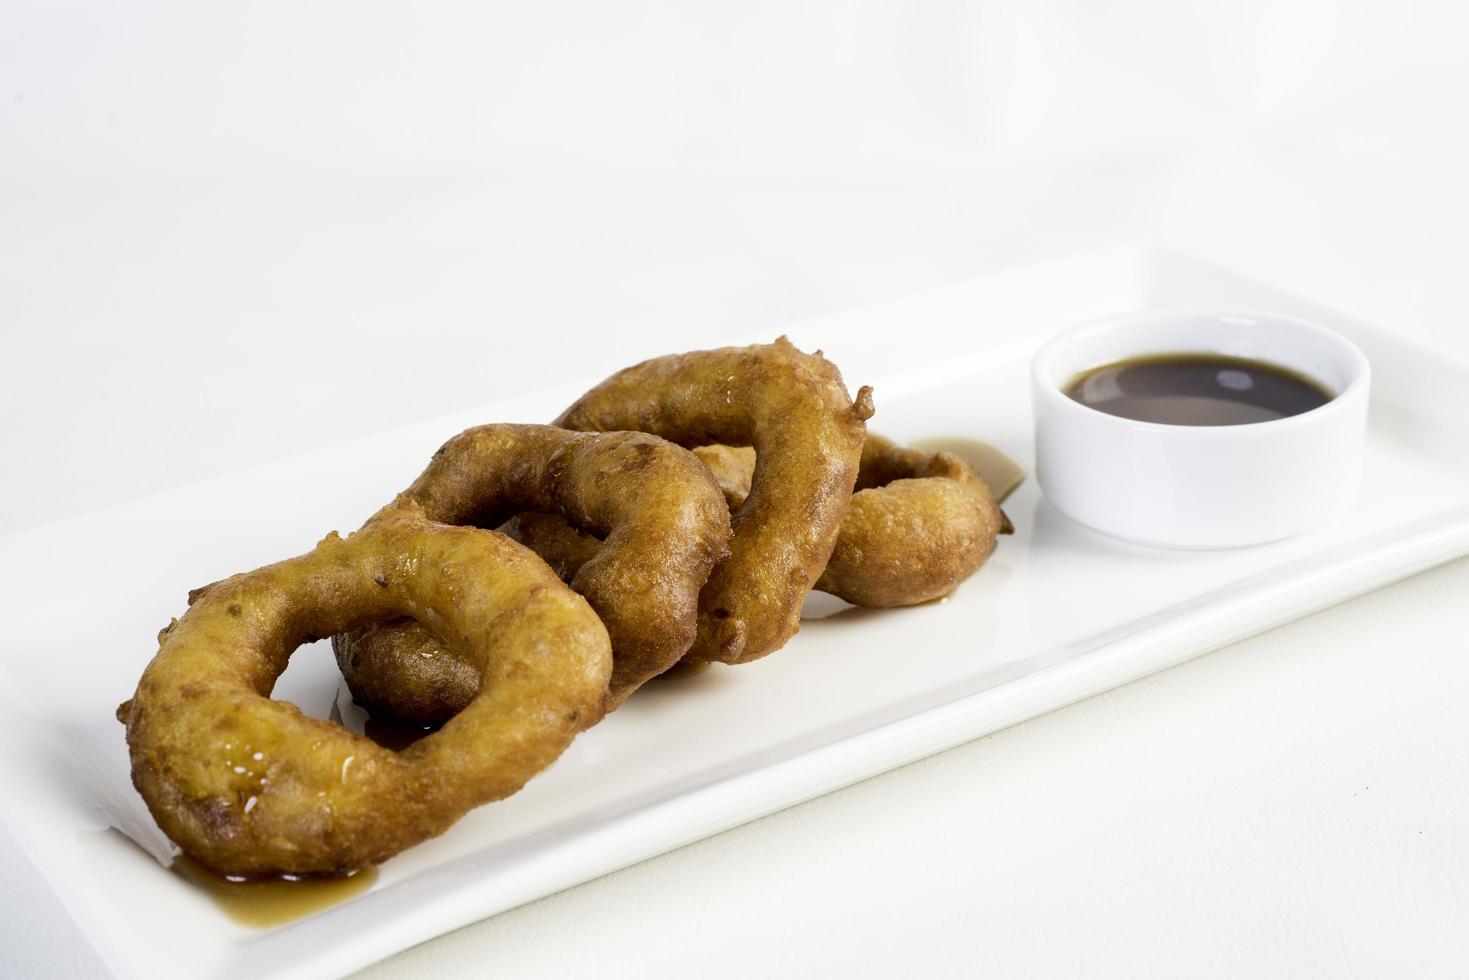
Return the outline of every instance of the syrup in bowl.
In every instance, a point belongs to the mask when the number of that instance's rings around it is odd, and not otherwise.
[[[1209,353],[1165,353],[1135,357],[1091,368],[1073,377],[1062,389],[1071,399],[1108,414],[1139,421],[1188,426],[1225,426],[1265,422],[1301,414],[1326,404],[1335,396],[1318,382],[1300,373],[1265,361]]]

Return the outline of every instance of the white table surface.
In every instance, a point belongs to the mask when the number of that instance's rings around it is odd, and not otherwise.
[[[326,50],[340,23],[323,17],[281,33],[204,14],[156,6],[129,22],[61,17],[42,5],[7,8],[0,34],[12,39],[0,115],[10,143],[0,165],[0,533],[537,386],[563,372],[609,370],[651,353],[685,349],[1126,236],[1145,236],[1231,264],[1466,358],[1469,336],[1460,319],[1469,247],[1460,16],[1444,5],[1242,5],[1229,18],[1198,4],[1131,3],[1117,26],[1059,0],[1019,13],[991,3],[973,32],[981,77],[916,56],[859,73],[892,44],[891,23],[863,18],[829,44],[830,22],[782,23],[781,44],[744,25],[735,40],[765,53],[777,79],[725,91],[735,56],[679,56],[672,95],[636,57],[703,30],[695,18],[652,35],[587,24],[516,62],[537,94],[474,75],[479,52],[450,23],[403,38],[399,60],[383,67],[370,54],[396,27],[381,9],[352,25],[347,52]],[[509,976],[987,975],[1230,976],[1462,975],[1469,970],[1469,615],[1469,563],[1461,561],[1213,655],[430,942],[365,972],[376,978],[492,973]],[[3,854],[0,973],[98,973],[88,951],[44,913],[50,900]],[[330,80],[343,68],[388,72],[360,98]],[[970,101],[916,124],[909,109],[961,88]],[[951,25],[942,18],[903,35],[942,54]],[[612,89],[545,87],[569,64]],[[452,93],[489,85],[517,94],[488,107]],[[590,40],[600,31],[618,34],[620,75]],[[460,123],[475,111],[489,119],[466,138]]]

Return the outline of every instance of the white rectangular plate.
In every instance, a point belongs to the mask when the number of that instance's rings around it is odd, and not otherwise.
[[[154,633],[182,608],[186,588],[306,550],[330,528],[350,529],[412,479],[442,440],[472,423],[547,420],[597,378],[576,379],[549,391],[173,491],[0,541],[0,611],[9,644],[0,657],[0,751],[8,779],[0,803],[6,854],[52,894],[37,898],[89,939],[105,966],[121,976],[297,977],[338,975],[456,927],[1104,690],[1469,551],[1469,369],[1300,299],[1182,256],[1129,246],[1005,274],[872,309],[814,320],[790,331],[799,346],[825,349],[850,384],[873,383],[878,407],[873,429],[901,440],[966,435],[994,443],[1028,467],[1031,453],[1027,360],[1040,338],[1076,320],[1143,306],[1220,304],[1278,310],[1317,319],[1353,337],[1372,359],[1375,377],[1365,480],[1355,511],[1335,526],[1274,545],[1226,552],[1171,552],[1121,544],[1079,527],[1047,507],[1031,480],[1006,504],[1017,529],[980,573],[943,604],[886,612],[852,611],[809,621],[785,650],[758,663],[655,683],[586,735],[517,797],[473,812],[445,835],[387,862],[369,893],[299,922],[262,932],[235,925],[208,898],[148,856],[163,845],[130,781],[121,729],[112,716],[155,649]],[[300,652],[276,693],[325,716],[339,686],[329,651],[321,644]]]

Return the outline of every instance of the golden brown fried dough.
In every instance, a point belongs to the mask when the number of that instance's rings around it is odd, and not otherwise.
[[[852,503],[842,522],[834,551],[815,587],[861,607],[909,606],[946,595],[977,570],[994,550],[997,534],[1010,533],[1011,527],[980,476],[964,461],[951,453],[927,453],[897,446],[881,436],[869,434],[863,447],[861,466]],[[710,469],[731,507],[738,507],[748,495],[757,456],[752,448],[715,445],[695,448],[694,454]],[[581,552],[596,543],[553,519],[538,521],[532,534],[513,534],[556,566],[574,571]]]
[[[756,459],[755,449],[748,447],[737,447],[721,445],[711,445],[693,448],[694,454],[710,471],[722,491],[731,510],[737,509],[749,495]]]
[[[566,428],[595,431],[632,430],[649,432],[690,448],[714,443],[754,446],[758,456],[747,498],[734,512],[731,556],[716,567],[700,597],[698,633],[687,658],[742,664],[780,648],[798,628],[801,604],[829,558],[856,479],[866,420],[872,414],[870,389],[863,386],[851,400],[836,367],[818,354],[804,354],[783,337],[773,344],[712,350],[652,359],[619,372],[586,393],[555,422]]]
[[[517,530],[559,518],[562,535],[584,545],[564,577],[591,605],[606,625],[615,651],[609,705],[614,708],[643,683],[678,662],[694,640],[700,591],[716,561],[728,553],[730,514],[717,486],[692,454],[655,436],[639,432],[587,433],[537,425],[488,425],[468,430],[446,443],[406,493],[435,521],[491,527],[524,510],[508,527]],[[475,694],[474,671],[434,632],[415,622],[397,622],[334,637],[337,660],[356,698],[373,710],[432,725],[450,718]]]
[[[416,505],[400,498],[345,540],[333,533],[307,554],[224,580],[200,592],[191,608],[160,635],[160,649],[118,717],[126,726],[134,783],[161,828],[192,857],[221,872],[243,875],[340,873],[379,861],[444,831],[470,808],[510,795],[562,753],[577,733],[602,718],[611,668],[610,642],[594,611],[528,550],[496,532],[429,523]],[[296,706],[267,697],[294,650],[312,640],[402,615],[433,624],[477,671],[481,682],[471,703],[443,728],[397,754],[333,723],[304,716]]]
[[[888,607],[912,605],[947,595],[982,565],[995,548],[998,533],[1010,533],[1009,522],[992,497],[983,479],[962,459],[949,453],[931,453],[900,447],[879,436],[869,435],[863,449],[861,469],[850,510],[843,520],[833,554],[815,587],[859,606]]]
[[[549,564],[565,582],[572,582],[582,566],[603,546],[601,540],[571,526],[557,514],[526,512],[507,521],[499,530],[528,547]]]

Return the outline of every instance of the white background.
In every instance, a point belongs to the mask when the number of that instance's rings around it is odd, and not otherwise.
[[[6,0],[0,25],[0,533],[543,385],[550,380],[778,328],[787,321],[1134,235],[1232,264],[1465,357],[1469,339],[1460,319],[1469,253],[1464,6],[1357,0],[800,3],[79,3]],[[441,939],[369,972],[397,978],[452,968],[516,976],[968,973],[1120,975],[1461,975],[1469,971],[1469,805],[1464,562],[1281,631]]]

